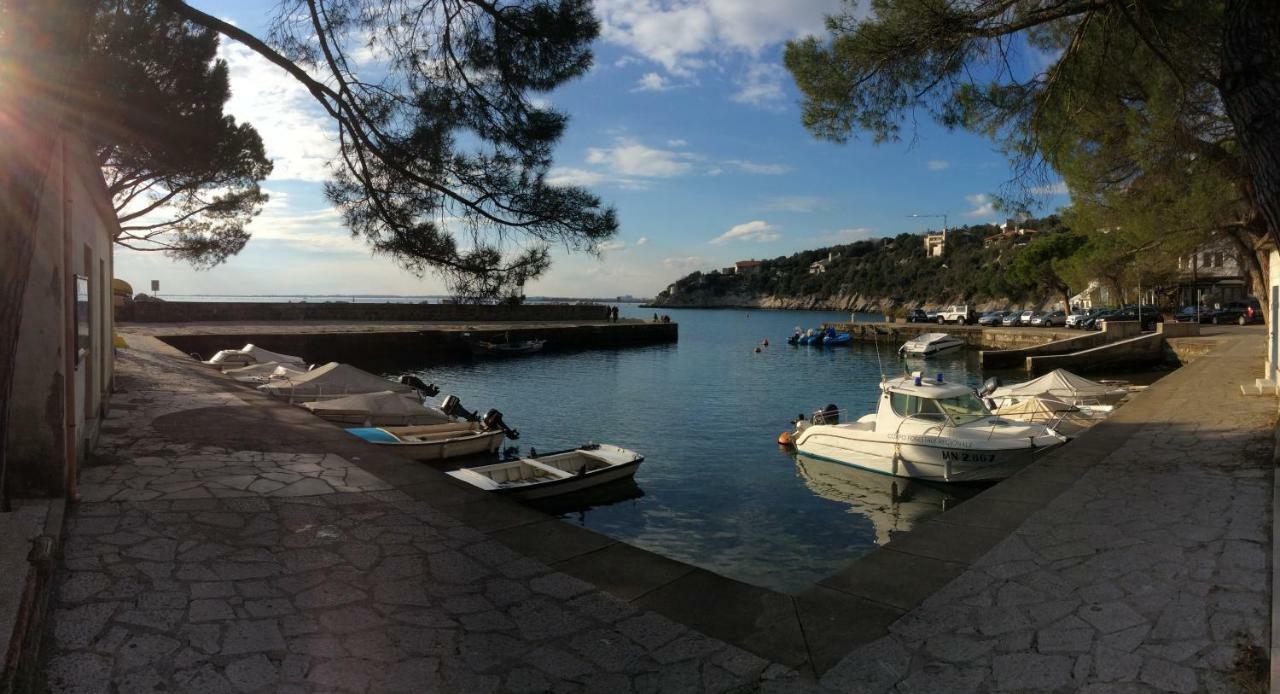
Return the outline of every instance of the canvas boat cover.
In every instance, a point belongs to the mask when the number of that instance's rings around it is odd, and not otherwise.
[[[1128,392],[1123,386],[1095,382],[1062,369],[1057,369],[1047,374],[1033,380],[996,389],[990,396],[996,399],[1008,398],[1021,399],[1036,397],[1049,398],[1069,404],[1094,403],[1103,404],[1113,404]]]
[[[305,364],[304,360],[300,357],[278,353],[263,349],[251,344],[246,344],[243,348],[236,350],[222,350],[218,352],[209,360],[203,363],[212,365],[249,364],[257,364],[269,362]]]
[[[299,375],[307,372],[305,365],[289,362],[270,361],[234,368],[224,368],[222,373],[238,380],[266,380],[291,375]]]
[[[412,421],[425,424],[437,421],[442,423],[452,421],[440,410],[426,406],[416,395],[388,390],[359,394],[323,401],[302,403],[301,406],[322,417],[328,416],[332,417],[343,416],[365,417],[375,421],[392,420]]]
[[[331,362],[298,375],[288,375],[258,387],[269,394],[296,399],[303,398],[319,399],[345,395],[375,393],[383,391],[392,391],[402,393],[417,393],[413,387],[391,381],[349,365],[336,362]]]
[[[1072,436],[1100,421],[1100,417],[1093,416],[1068,403],[1048,398],[1030,397],[998,408],[993,412],[1001,417],[1024,422],[1044,424],[1052,427],[1065,435]]]

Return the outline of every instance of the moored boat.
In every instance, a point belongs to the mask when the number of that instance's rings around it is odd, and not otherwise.
[[[1072,405],[1117,405],[1129,395],[1132,389],[1124,383],[1113,381],[1095,382],[1063,369],[1057,369],[1033,380],[996,388],[989,395],[1000,407],[1034,397],[1048,398]]]
[[[891,475],[944,482],[999,480],[1009,476],[1043,453],[1065,442],[1067,438],[1043,424],[1018,422],[993,415],[976,393],[966,386],[925,380],[917,373],[911,376],[886,380],[882,384],[877,411],[852,422],[840,423],[840,410],[832,405],[814,414],[810,421],[800,420],[791,438],[799,453]]]
[[[358,394],[332,399],[300,403],[301,407],[328,421],[349,426],[371,427],[394,426],[412,426],[447,423],[455,420],[439,408],[425,404],[417,394],[385,390],[372,393]]]
[[[400,427],[352,428],[346,429],[349,433],[373,444],[384,446],[401,456],[420,461],[440,460],[482,454],[493,454],[498,450],[506,434],[502,428],[491,428],[482,422],[461,421],[447,423]]]
[[[260,348],[251,343],[239,349],[221,350],[213,355],[210,359],[202,362],[207,365],[223,368],[232,368],[269,362],[288,363],[305,365],[305,361],[301,357],[274,352]]]
[[[449,475],[483,490],[525,499],[542,498],[581,490],[632,477],[644,459],[642,455],[630,450],[607,444],[589,444],[574,449],[539,455],[477,467],[448,471]]]
[[[925,333],[905,342],[900,348],[899,353],[904,356],[930,356],[961,347],[966,343],[962,340],[945,333]]]
[[[502,357],[523,356],[541,352],[545,346],[547,341],[543,339],[535,339],[499,342],[480,339],[473,339],[469,343],[473,356],[489,356]]]

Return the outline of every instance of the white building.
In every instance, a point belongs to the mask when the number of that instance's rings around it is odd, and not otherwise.
[[[945,251],[946,235],[946,230],[938,233],[929,233],[924,236],[924,246],[927,257],[942,257]]]

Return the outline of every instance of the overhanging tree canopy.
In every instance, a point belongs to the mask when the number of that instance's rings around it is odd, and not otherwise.
[[[893,139],[916,112],[925,112],[946,125],[971,129],[997,139],[1024,171],[1043,161],[1065,177],[1080,213],[1075,219],[1153,238],[1182,230],[1193,236],[1219,229],[1237,232],[1254,242],[1269,233],[1276,237],[1280,220],[1280,47],[1280,2],[1251,0],[1066,0],[1049,4],[1032,0],[978,0],[962,3],[927,0],[874,0],[865,19],[848,14],[828,20],[829,37],[799,40],[788,46],[786,62],[805,96],[803,123],[818,136],[840,141],[861,130],[878,140]]]
[[[564,114],[535,104],[532,98],[584,73],[591,65],[590,43],[600,31],[588,0],[522,0],[504,3],[485,0],[287,0],[279,4],[268,36],[259,37],[177,0],[157,0],[182,18],[239,42],[279,66],[305,86],[336,125],[339,149],[327,195],[341,209],[350,231],[412,271],[440,270],[457,285],[488,287],[498,294],[543,272],[549,265],[548,244],[557,243],[589,253],[617,231],[616,213],[583,188],[551,186],[546,181],[553,147],[568,121]],[[376,59],[360,64],[353,52],[362,48]]]

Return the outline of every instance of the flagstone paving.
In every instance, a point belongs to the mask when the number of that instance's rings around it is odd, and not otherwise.
[[[1066,448],[1054,459],[1087,471],[1063,493],[1031,517],[967,571],[890,627],[890,635],[856,650],[823,677],[822,684],[845,691],[997,691],[1170,692],[1237,691],[1228,679],[1241,642],[1269,648],[1271,509],[1275,399],[1241,396],[1239,384],[1250,383],[1263,357],[1261,338],[1247,338],[1230,344],[1159,383],[1159,398],[1141,398],[1119,410],[1099,436],[1080,441],[1102,451],[1096,460],[1071,459]],[[1108,450],[1109,436],[1120,444]],[[1127,438],[1114,436],[1128,427]]]
[[[199,446],[166,435],[154,422],[175,412],[213,407],[253,408],[239,397],[184,378],[153,353],[125,351],[118,359],[120,385],[98,454],[112,464],[84,469],[81,479],[82,501],[67,519],[63,564],[53,604],[44,674],[49,690],[63,692],[518,691],[724,691],[796,684],[797,673],[621,601],[504,546],[332,454],[296,454]]]

